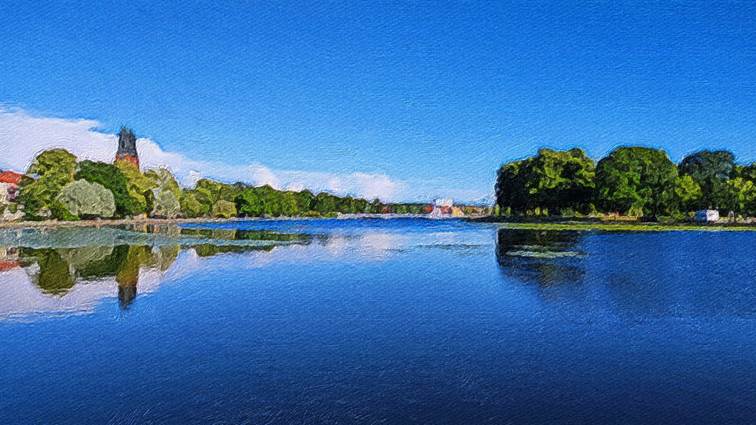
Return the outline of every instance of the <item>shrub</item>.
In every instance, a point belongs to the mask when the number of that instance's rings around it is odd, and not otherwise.
[[[196,194],[191,191],[184,190],[180,199],[180,204],[182,216],[190,218],[199,217],[207,214],[207,207],[198,200]]]
[[[211,213],[213,217],[224,218],[231,218],[236,216],[237,212],[236,207],[234,203],[229,201],[220,200],[214,205]]]
[[[79,163],[76,175],[76,179],[82,179],[92,183],[97,183],[103,186],[112,192],[115,200],[116,210],[116,214],[120,216],[133,216],[142,212],[137,202],[129,195],[128,182],[126,177],[119,168],[114,165],[100,162],[95,162],[86,160]]]
[[[66,211],[57,212],[53,211],[54,215],[58,216],[62,214],[64,219],[102,217],[112,217],[115,212],[115,203],[113,194],[100,184],[88,182],[84,180],[77,180],[64,186],[56,199],[57,203]],[[72,216],[66,216],[66,212]]]
[[[153,207],[151,214],[153,217],[164,218],[174,218],[180,213],[180,205],[178,200],[172,191],[164,189],[155,189],[153,192],[154,197],[152,201]]]

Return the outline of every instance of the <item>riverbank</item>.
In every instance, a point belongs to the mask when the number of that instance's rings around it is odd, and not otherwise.
[[[472,223],[486,223],[497,224],[503,228],[526,230],[565,231],[614,231],[623,232],[632,231],[636,232],[673,231],[706,231],[710,232],[725,231],[747,231],[756,232],[756,224],[695,224],[691,223],[665,224],[653,222],[627,221],[603,221],[596,219],[567,219],[563,218],[515,219],[500,217],[466,217],[462,219]],[[164,219],[157,218],[102,220],[58,221],[54,220],[42,221],[26,221],[0,222],[0,229],[84,227],[106,227],[130,225],[134,226],[145,225],[173,225],[199,223],[230,223],[244,221],[283,220],[312,220],[317,218],[309,217],[277,217],[273,218],[257,217],[240,217],[238,218],[186,218]],[[405,215],[393,214],[379,215],[371,214],[369,215],[344,215],[337,217],[326,217],[317,219],[345,220],[350,219],[386,219],[409,218],[428,218],[424,216],[409,214]]]
[[[498,224],[502,228],[521,230],[570,231],[648,232],[671,231],[699,231],[714,232],[725,231],[756,232],[756,225],[750,224],[725,223],[709,224],[679,223],[675,224],[665,224],[654,222],[626,221],[603,221],[596,219],[579,219],[549,218],[541,220],[514,220],[501,217],[470,218],[469,222],[488,223]]]

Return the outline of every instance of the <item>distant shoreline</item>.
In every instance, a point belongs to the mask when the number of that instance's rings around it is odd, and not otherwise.
[[[604,221],[597,219],[549,218],[529,219],[489,216],[485,217],[465,217],[457,218],[472,223],[496,224],[503,228],[515,230],[571,231],[692,231],[756,231],[756,224],[732,223],[717,223],[709,224],[683,223],[663,224],[655,222],[623,221]],[[0,222],[0,229],[49,228],[76,227],[104,227],[128,225],[173,225],[199,223],[229,223],[249,221],[292,220],[344,220],[365,219],[432,218],[413,214],[388,214],[382,215],[370,214],[368,215],[345,215],[338,217],[245,217],[223,218],[186,218],[164,219],[159,218],[63,221],[50,220],[44,221],[20,221]],[[433,220],[454,219],[444,217]]]

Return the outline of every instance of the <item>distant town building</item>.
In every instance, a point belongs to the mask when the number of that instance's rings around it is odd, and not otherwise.
[[[438,199],[433,202],[431,213],[430,211],[429,216],[432,218],[437,218],[458,217],[463,215],[461,209],[454,207],[452,199]]]
[[[124,127],[122,127],[119,132],[118,149],[115,157],[115,161],[127,161],[139,167],[139,160],[136,145],[136,137],[132,130]]]
[[[719,210],[708,209],[706,210],[697,211],[695,215],[695,221],[701,223],[709,223],[718,222],[720,218]]]
[[[453,206],[451,212],[451,216],[454,217],[464,217],[465,215],[461,207]]]
[[[18,193],[18,188],[24,175],[11,171],[5,171],[0,173],[0,205],[14,202]]]

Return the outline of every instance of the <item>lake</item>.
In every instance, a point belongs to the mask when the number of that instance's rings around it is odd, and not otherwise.
[[[710,232],[607,233],[506,230],[493,225],[450,220],[395,219],[391,220],[342,220],[256,221],[175,226],[40,230],[0,230],[0,424],[484,424],[756,424],[756,233]]]

